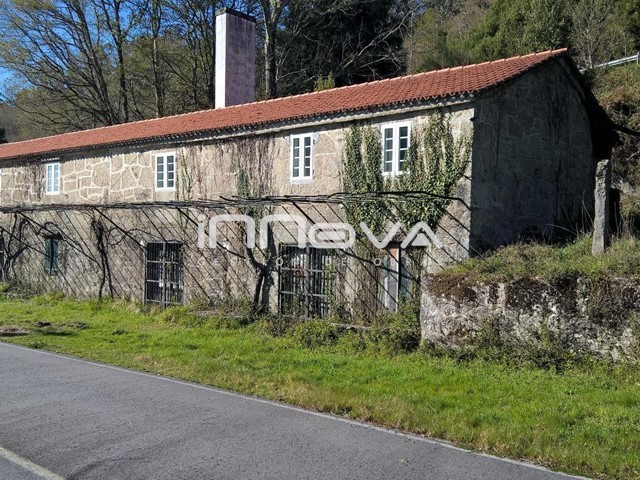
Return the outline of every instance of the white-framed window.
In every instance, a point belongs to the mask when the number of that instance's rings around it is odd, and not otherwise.
[[[156,186],[156,190],[171,190],[175,189],[176,164],[175,159],[175,153],[163,153],[155,155]]]
[[[386,175],[394,175],[402,173],[405,169],[405,163],[409,148],[410,136],[410,123],[394,123],[381,126],[382,146],[382,172]]]
[[[60,163],[57,162],[53,163],[49,163],[45,164],[45,190],[46,194],[56,195],[60,193]]]
[[[312,160],[313,156],[313,134],[305,134],[301,135],[291,135],[291,168],[290,172],[291,180],[308,180],[312,179],[313,173],[313,164]]]

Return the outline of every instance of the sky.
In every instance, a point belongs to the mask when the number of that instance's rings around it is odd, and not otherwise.
[[[4,88],[3,88],[5,81],[9,79],[10,75],[9,72],[8,72],[0,67],[0,100],[4,99],[5,93]]]

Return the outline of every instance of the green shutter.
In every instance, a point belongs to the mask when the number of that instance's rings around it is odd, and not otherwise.
[[[57,239],[52,239],[52,253],[51,270],[51,274],[53,275],[57,274],[58,270],[59,256],[59,240]]]
[[[58,271],[59,255],[59,239],[53,238],[46,238],[45,241],[45,249],[44,266],[45,272],[49,275],[56,275]]]

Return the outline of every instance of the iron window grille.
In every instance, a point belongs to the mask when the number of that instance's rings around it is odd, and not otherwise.
[[[146,256],[145,263],[146,267],[145,286],[145,303],[159,305],[164,308],[173,305],[180,305],[184,303],[184,244],[177,242],[149,242],[146,247]]]
[[[335,303],[337,286],[339,279],[339,272],[338,268],[339,256],[335,250],[319,249],[310,247],[302,248],[290,245],[280,245],[281,266],[279,268],[279,309],[281,314],[301,318],[325,318],[329,316]]]

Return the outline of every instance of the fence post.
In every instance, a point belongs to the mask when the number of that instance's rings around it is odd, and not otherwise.
[[[595,213],[592,252],[593,255],[599,255],[603,253],[610,244],[609,217],[609,197],[611,181],[611,164],[610,160],[601,160],[597,166],[596,174],[595,197]]]

